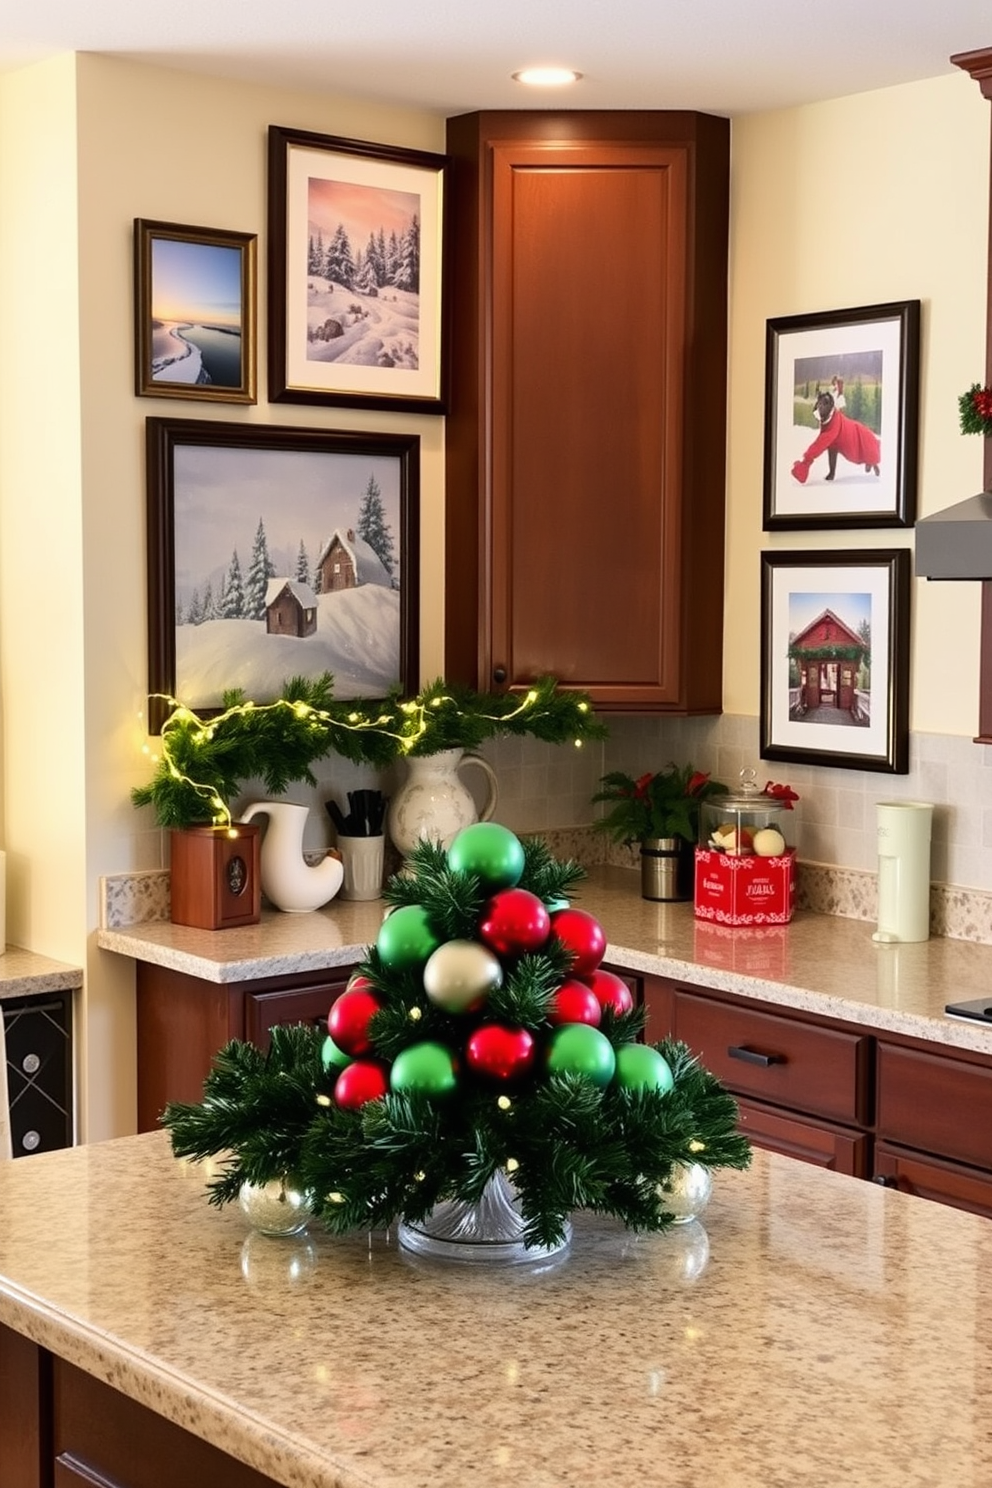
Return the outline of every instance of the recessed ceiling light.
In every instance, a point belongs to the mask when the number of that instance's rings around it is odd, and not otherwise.
[[[564,67],[542,66],[522,69],[512,74],[513,79],[526,85],[551,87],[565,85],[581,80],[582,73]]]

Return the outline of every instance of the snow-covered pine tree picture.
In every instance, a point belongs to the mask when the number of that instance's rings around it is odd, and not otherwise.
[[[269,133],[270,296],[269,301],[270,397],[277,401],[321,402],[442,413],[442,221],[445,156],[271,126]]]
[[[441,1206],[491,1204],[495,1184],[518,1216],[520,1246],[547,1254],[566,1243],[570,1214],[583,1208],[614,1216],[633,1230],[659,1231],[683,1216],[666,1202],[680,1173],[694,1166],[744,1168],[750,1161],[750,1145],[736,1130],[737,1104],[682,1043],[642,1043],[643,1017],[624,981],[600,967],[607,941],[596,919],[568,902],[584,873],[574,862],[558,862],[539,839],[524,841],[491,821],[464,828],[447,848],[422,842],[386,891],[391,910],[348,987],[329,1009],[326,1034],[307,1026],[274,1028],[268,1053],[236,1040],[220,1051],[205,1085],[203,1104],[170,1104],[163,1117],[177,1157],[218,1159],[207,1192],[216,1206],[238,1199],[244,1186],[278,1183],[306,1195],[312,1214],[333,1232],[386,1227],[401,1218],[400,1242],[418,1250]]]
[[[150,693],[175,697],[194,710],[217,708],[233,686],[261,702],[276,698],[286,677],[333,675],[336,698],[381,698],[396,690],[416,691],[417,587],[416,537],[418,496],[418,437],[153,419],[148,421],[151,527],[149,555]],[[172,569],[163,571],[163,555],[173,555]]]

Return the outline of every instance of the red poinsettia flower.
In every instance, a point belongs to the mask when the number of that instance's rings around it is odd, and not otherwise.
[[[778,784],[768,781],[764,788],[764,793],[782,802],[787,810],[793,809],[792,803],[800,799],[799,795],[786,784]]]
[[[693,773],[687,783],[686,789],[686,793],[691,796],[697,795],[710,779],[710,772],[696,772]]]
[[[647,798],[650,784],[654,777],[652,772],[647,772],[637,779],[634,785],[634,799],[643,800]]]

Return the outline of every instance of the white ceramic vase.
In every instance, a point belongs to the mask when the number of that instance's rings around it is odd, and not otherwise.
[[[272,905],[282,911],[292,913],[309,912],[325,904],[339,892],[343,879],[343,866],[337,858],[327,857],[315,866],[309,865],[303,857],[303,835],[308,813],[307,806],[286,802],[262,801],[250,804],[241,816],[243,822],[251,821],[257,814],[265,814],[269,819],[260,849],[260,879],[262,892]]]
[[[431,839],[446,847],[459,830],[479,820],[490,820],[495,809],[498,795],[497,779],[490,764],[480,755],[455,748],[420,757],[408,757],[408,778],[394,795],[389,810],[388,825],[390,838],[401,853],[408,855],[420,839]],[[487,779],[488,795],[481,811],[477,810],[474,798],[459,777],[459,770],[471,766],[480,769]]]

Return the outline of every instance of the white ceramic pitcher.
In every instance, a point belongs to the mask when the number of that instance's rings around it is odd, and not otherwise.
[[[419,840],[430,839],[447,846],[458,831],[478,820],[490,820],[495,810],[498,796],[498,783],[493,769],[481,755],[455,748],[420,757],[408,757],[409,777],[391,799],[388,821],[389,835],[397,849],[407,856]],[[459,770],[471,766],[480,769],[487,778],[488,794],[481,811],[477,811],[474,799],[459,777]]]
[[[326,903],[338,893],[343,880],[343,866],[337,858],[327,857],[315,866],[308,865],[303,856],[302,844],[308,809],[305,805],[286,802],[261,801],[250,804],[242,814],[241,821],[248,822],[260,813],[268,816],[268,823],[260,848],[260,879],[262,892],[273,906],[285,912],[302,913],[313,910]]]

